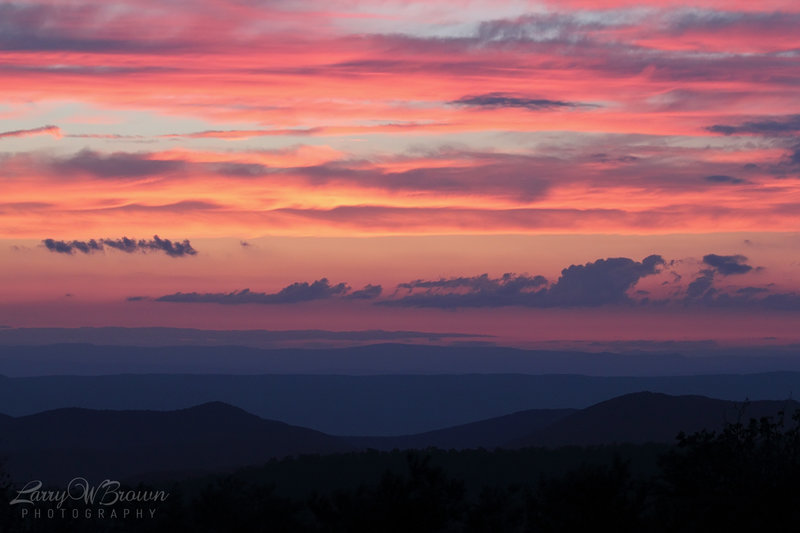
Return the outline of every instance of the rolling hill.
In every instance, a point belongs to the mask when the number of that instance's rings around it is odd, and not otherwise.
[[[76,476],[99,481],[106,478],[121,480],[134,476],[161,473],[196,473],[226,470],[296,454],[328,453],[352,450],[351,446],[342,440],[316,431],[260,418],[235,407],[219,402],[213,402],[186,409],[171,411],[102,411],[73,408],[60,409],[17,418],[6,417],[0,420],[0,454],[8,459],[7,467],[13,478],[65,483]]]

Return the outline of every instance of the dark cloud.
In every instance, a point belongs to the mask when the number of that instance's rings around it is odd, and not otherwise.
[[[777,118],[770,117],[759,120],[745,122],[739,125],[714,125],[707,128],[708,131],[725,135],[747,134],[773,138],[782,137],[781,141],[784,147],[790,150],[784,155],[779,162],[765,166],[766,171],[779,177],[783,177],[797,173],[800,168],[800,147],[797,143],[800,132],[800,113]],[[747,165],[748,169],[759,169],[754,165]]]
[[[642,278],[664,272],[672,275],[674,280],[666,285],[680,282],[682,277],[671,269],[681,261],[666,262],[661,256],[653,254],[639,261],[623,257],[601,259],[563,269],[558,279],[552,283],[540,275],[507,273],[495,279],[486,274],[477,276],[433,279],[420,279],[398,284],[394,292],[384,298],[382,285],[369,284],[354,292],[347,283],[331,284],[326,277],[313,282],[293,283],[274,293],[254,292],[247,289],[225,293],[178,292],[155,298],[158,302],[237,304],[288,304],[328,299],[373,300],[375,305],[446,309],[516,306],[539,308],[598,307],[608,305],[662,306],[667,305],[723,307],[748,309],[800,310],[800,293],[774,293],[770,287],[714,287],[717,276],[727,276],[756,271],[761,267],[748,266],[746,256],[708,254],[703,257],[704,269],[685,287],[674,286],[670,295],[659,299],[658,291],[651,292],[635,287]],[[132,296],[129,301],[150,300],[142,296]]]
[[[241,242],[240,240],[240,246],[243,247],[249,247],[253,246],[247,241],[242,240]]]
[[[374,299],[378,297],[382,294],[382,285],[376,285],[368,284],[362,289],[354,291],[346,296],[346,298],[353,299]]]
[[[800,311],[800,294],[795,292],[781,293],[770,293],[769,289],[762,287],[744,287],[736,290],[731,293],[723,292],[712,289],[705,293],[700,301],[702,305],[713,307],[719,307],[752,310],[759,309],[778,311]]]
[[[639,262],[626,258],[616,258],[602,259],[583,265],[573,265],[563,270],[559,279],[548,291],[547,296],[548,304],[554,306],[596,306],[608,304],[629,302],[627,291],[642,278],[656,273],[659,267],[666,263],[660,255],[651,255]]]
[[[717,274],[724,276],[744,274],[755,269],[746,263],[748,257],[741,255],[724,256],[715,254],[708,254],[703,257],[703,263],[713,268],[706,268],[700,271],[699,275],[687,287],[686,300],[695,300],[703,298],[706,303],[715,304],[722,300],[730,297],[726,294],[718,292],[712,285]],[[749,298],[760,292],[751,287],[746,290],[737,291],[737,298]]]
[[[160,52],[175,51],[189,47],[189,42],[180,42],[173,39],[169,42],[135,37],[128,38],[120,37],[115,34],[110,36],[101,36],[97,26],[103,24],[110,27],[112,20],[124,17],[120,11],[115,12],[102,4],[98,6],[76,3],[49,4],[32,2],[28,4],[11,2],[0,4],[0,50],[23,51],[60,51],[113,53],[132,52]],[[135,20],[128,20],[132,24],[136,24]],[[81,21],[76,25],[69,22]]]
[[[773,310],[796,311],[800,311],[800,294],[792,292],[793,293],[780,293],[768,295],[759,301],[762,306]]]
[[[704,180],[712,183],[727,184],[741,184],[746,183],[746,180],[726,175],[710,175],[704,177]]]
[[[54,161],[50,164],[54,170],[68,174],[82,173],[104,178],[124,178],[139,177],[173,172],[182,168],[186,163],[178,160],[166,160],[150,159],[147,154],[124,153],[120,152],[107,155],[100,154],[91,150],[83,150],[71,157]]]
[[[762,287],[743,287],[736,290],[736,294],[750,297],[762,294],[766,294],[769,293],[769,289]]]
[[[72,254],[76,251],[88,254],[98,251],[103,251],[105,246],[128,253],[154,251],[161,251],[172,257],[195,256],[197,252],[192,246],[188,239],[181,242],[161,238],[156,235],[150,240],[137,240],[124,237],[117,239],[103,239],[84,241],[75,240],[69,241],[45,239],[41,242],[49,250],[57,253]]]
[[[687,298],[692,299],[696,299],[701,297],[708,293],[708,291],[712,288],[715,272],[710,269],[705,269],[701,271],[699,276],[688,285],[687,290]]]
[[[800,133],[800,113],[779,118],[765,118],[761,120],[748,121],[738,125],[713,125],[707,128],[710,132],[726,135],[743,134],[749,134],[769,136],[793,134]]]
[[[125,237],[120,238],[122,239],[104,239],[103,243],[108,246],[125,252],[130,253],[137,251],[139,247],[138,241]]]
[[[417,288],[432,289],[438,289],[443,288],[447,289],[460,288],[464,287],[473,290],[496,290],[508,292],[517,292],[521,289],[533,287],[539,287],[546,284],[547,280],[541,276],[532,277],[524,275],[518,275],[507,273],[500,278],[494,279],[488,277],[488,274],[472,277],[461,277],[428,281],[424,280],[417,280],[410,282],[398,284],[398,288],[412,290]]]
[[[317,300],[322,300],[346,295],[350,291],[350,287],[345,283],[340,283],[332,286],[325,277],[312,283],[304,282],[297,282],[285,287],[277,293],[252,292],[248,289],[226,293],[184,293],[180,292],[160,297],[155,301],[164,302],[193,303],[212,303],[236,305],[253,303],[260,304],[286,304]]]
[[[792,165],[800,165],[800,147],[796,148],[795,148],[789,157],[789,163]]]
[[[496,92],[478,95],[465,96],[449,103],[456,105],[470,107],[479,107],[492,109],[505,107],[516,108],[524,108],[530,110],[544,110],[548,109],[576,107],[577,104],[569,102],[554,100],[523,97],[510,95],[505,93]]]
[[[601,259],[584,265],[573,265],[563,270],[558,281],[547,288],[547,280],[541,276],[534,276],[507,274],[500,278],[490,278],[486,275],[469,278],[457,278],[434,280],[418,280],[398,285],[398,290],[406,290],[412,293],[402,297],[378,302],[385,305],[450,308],[463,307],[494,307],[516,305],[535,307],[571,307],[631,303],[626,292],[643,277],[654,274],[665,262],[661,256],[652,255],[639,262],[626,258]],[[421,292],[412,292],[421,288]]]
[[[588,156],[592,160],[604,163],[633,163],[639,160],[640,158],[635,156],[629,155],[617,156],[613,157],[606,153],[595,153]]]
[[[397,285],[398,290],[405,290],[410,293],[400,298],[382,301],[381,304],[396,306],[451,308],[462,307],[492,307],[514,305],[530,305],[532,301],[548,282],[543,276],[530,276],[507,273],[499,278],[490,278],[487,273],[479,276],[432,280],[417,280]]]
[[[139,241],[139,247],[143,249],[158,250],[165,252],[168,255],[172,257],[179,257],[189,255],[196,255],[197,253],[188,240],[185,240],[181,242],[173,242],[168,239],[160,239],[156,234],[153,239],[149,241]]]
[[[87,241],[72,241],[71,244],[74,248],[83,253],[86,254],[96,251],[102,250],[102,244],[93,239]]]
[[[126,298],[126,301],[130,302],[145,301],[149,299],[148,297],[144,296],[131,296]]]
[[[701,31],[705,33],[739,31],[747,31],[759,34],[781,32],[794,32],[800,22],[800,14],[774,11],[770,12],[727,11],[695,8],[693,9],[680,10],[667,16],[667,25],[666,29],[669,34],[676,36],[682,35],[688,32]]]
[[[742,255],[723,256],[714,254],[708,254],[703,257],[703,262],[708,265],[715,268],[718,273],[725,276],[730,275],[747,273],[754,269],[752,266],[746,264],[747,257]]]
[[[478,41],[486,44],[514,42],[519,43],[559,43],[572,38],[573,43],[586,38],[585,34],[589,31],[606,27],[608,25],[601,22],[587,23],[570,14],[554,13],[526,15],[512,19],[501,19],[485,21],[479,24],[476,37]]]
[[[71,244],[64,241],[58,241],[51,239],[46,239],[42,241],[42,242],[47,249],[57,253],[61,253],[72,254],[74,248]]]

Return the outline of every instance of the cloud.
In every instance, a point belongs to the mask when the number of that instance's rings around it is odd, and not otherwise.
[[[800,13],[792,13],[775,11],[764,12],[723,11],[719,10],[691,8],[693,9],[681,9],[666,16],[668,25],[667,30],[669,34],[677,36],[699,31],[713,33],[731,32],[735,30],[750,32],[762,35],[770,33],[791,32],[800,24]]]
[[[140,25],[142,21],[124,17],[127,9],[113,9],[116,6],[100,4],[95,6],[84,3],[55,3],[51,5],[41,2],[26,4],[12,2],[0,4],[0,49],[18,52],[42,52],[46,51],[102,53],[127,52],[161,52],[174,51],[186,46],[186,43],[168,43],[144,39],[132,32],[129,39],[120,35],[119,23],[129,26]],[[114,29],[103,32],[104,27]]]
[[[558,280],[548,287],[548,281],[542,276],[505,274],[500,278],[491,278],[486,274],[469,278],[464,277],[435,280],[419,280],[398,284],[398,290],[406,290],[412,293],[401,297],[378,302],[384,305],[422,307],[454,308],[461,307],[493,307],[517,305],[532,307],[563,307],[596,306],[611,304],[630,303],[627,291],[643,277],[657,273],[660,266],[666,264],[661,256],[652,255],[639,262],[626,258],[602,259],[582,265],[573,265],[563,270]]]
[[[346,298],[353,299],[374,299],[378,297],[382,294],[382,285],[376,285],[368,284],[362,289],[353,292],[347,295]]]
[[[103,249],[102,243],[92,239],[88,241],[59,241],[52,239],[44,239],[42,242],[48,250],[58,253],[71,254],[76,250],[86,254]]]
[[[630,302],[626,292],[642,278],[657,273],[659,267],[666,263],[660,255],[650,255],[639,262],[626,258],[616,258],[602,259],[582,265],[573,265],[563,270],[559,279],[548,291],[547,298],[549,305],[560,306],[594,306]]]
[[[559,13],[548,13],[546,14],[530,14],[511,19],[488,20],[479,24],[476,37],[479,41],[487,44],[494,43],[514,42],[519,43],[558,43],[571,38],[575,41],[577,35],[585,39],[588,31],[614,25],[613,21],[609,20],[597,19],[593,22],[583,21],[569,14]]]
[[[800,113],[777,118],[770,117],[759,120],[745,122],[739,125],[714,125],[707,128],[708,131],[725,135],[747,134],[775,138],[780,138],[783,147],[788,148],[789,152],[783,156],[779,162],[767,166],[767,171],[778,176],[784,176],[788,173],[795,173],[800,167],[800,147],[797,143],[800,132]]]
[[[506,107],[509,108],[524,108],[530,110],[541,110],[576,107],[578,104],[562,101],[543,99],[515,96],[499,92],[494,92],[480,95],[464,96],[455,101],[451,101],[450,104],[459,106],[474,107],[493,109]]]
[[[68,241],[49,239],[45,239],[41,242],[48,250],[57,253],[72,254],[76,251],[88,254],[99,251],[103,251],[106,246],[115,249],[128,253],[154,251],[161,251],[172,257],[195,256],[197,252],[192,246],[188,239],[179,242],[161,238],[156,234],[151,240],[137,240],[124,237],[117,239],[92,239],[88,241],[82,241],[76,240]]]
[[[196,132],[184,133],[174,133],[161,135],[162,138],[194,138],[235,139],[239,140],[248,139],[253,137],[274,136],[306,136],[321,132],[325,128],[319,127],[313,128],[305,128],[285,129],[263,130],[208,130]]]
[[[196,251],[186,239],[182,242],[177,241],[173,242],[168,239],[160,239],[156,234],[152,240],[148,241],[139,241],[139,248],[148,248],[152,250],[160,250],[172,257],[179,257],[187,255],[197,255]]]
[[[65,253],[69,254],[73,253],[73,247],[71,244],[64,241],[56,241],[52,239],[46,239],[42,241],[42,242],[47,249],[54,252],[61,253]]]
[[[704,177],[704,180],[712,183],[727,184],[740,184],[747,183],[746,180],[726,175],[710,175]]]
[[[42,134],[49,134],[59,138],[62,136],[60,128],[53,125],[47,125],[42,127],[30,129],[8,131],[4,132],[0,132],[0,139],[11,137],[21,137]]]
[[[725,135],[746,134],[769,136],[783,135],[800,133],[800,114],[796,114],[778,118],[766,118],[759,120],[745,122],[736,126],[728,125],[713,125],[707,128],[708,131]]]
[[[789,158],[789,163],[792,165],[800,165],[800,147],[796,148],[795,148]]]
[[[714,254],[708,254],[703,257],[703,262],[708,265],[715,268],[718,273],[724,276],[738,274],[743,274],[754,270],[752,266],[745,264],[747,257],[742,255],[722,256]]]
[[[124,252],[131,253],[137,251],[139,248],[138,241],[125,237],[121,237],[123,238],[113,240],[109,239],[103,240],[104,244]]]
[[[712,287],[716,274],[724,276],[744,274],[755,269],[746,263],[748,257],[741,255],[724,256],[715,254],[708,254],[703,257],[703,263],[713,268],[702,269],[697,277],[687,286],[686,296],[687,300],[695,300],[702,298],[709,304],[719,303],[721,299],[731,298],[727,295],[719,292]],[[735,298],[739,300],[745,298],[749,299],[755,295],[764,292],[751,287],[747,290],[738,290]]]
[[[216,166],[216,172],[221,175],[237,177],[244,177],[244,178],[265,176],[269,173],[269,169],[265,165],[254,163],[223,163]]]
[[[694,299],[704,296],[712,288],[715,272],[710,269],[701,270],[700,275],[687,286],[687,298]]]
[[[487,274],[471,277],[463,277],[434,280],[416,280],[406,283],[402,283],[397,286],[398,291],[404,290],[410,293],[400,298],[385,300],[378,303],[393,306],[449,308],[466,307],[493,307],[513,305],[529,305],[548,281],[541,276],[516,275],[509,272],[498,278],[490,278]],[[414,292],[420,288],[422,292]]]
[[[532,287],[540,287],[548,282],[544,277],[540,276],[531,277],[526,275],[517,275],[510,273],[506,273],[501,278],[493,279],[488,277],[488,274],[472,277],[463,277],[435,280],[431,281],[421,280],[398,284],[398,288],[412,290],[417,288],[434,289],[445,288],[449,289],[465,287],[472,290],[495,290],[503,292],[516,292],[521,289]]]
[[[762,287],[742,287],[730,293],[709,289],[698,302],[707,306],[750,310],[759,309],[778,311],[800,311],[800,294],[796,292],[771,293],[769,289]]]
[[[119,152],[105,155],[89,150],[83,150],[70,158],[61,159],[51,162],[52,168],[58,172],[70,174],[77,173],[87,174],[103,178],[126,178],[147,176],[172,172],[181,169],[184,165],[184,161],[151,159],[148,154],[140,154]]]
[[[288,304],[329,299],[350,300],[368,300],[379,306],[444,309],[505,307],[556,308],[597,307],[611,305],[657,305],[726,307],[748,309],[800,310],[800,293],[774,293],[771,287],[713,287],[717,277],[742,274],[760,269],[747,264],[745,256],[708,254],[703,257],[704,269],[682,290],[676,290],[682,277],[671,269],[681,262],[663,260],[662,256],[654,254],[639,261],[624,257],[607,258],[563,268],[558,279],[552,282],[540,275],[506,273],[494,279],[487,274],[437,279],[418,279],[398,284],[392,293],[385,296],[382,285],[368,284],[354,292],[347,283],[331,284],[326,277],[313,282],[295,282],[274,293],[256,292],[246,289],[224,293],[178,292],[153,299],[158,302],[236,304]],[[653,291],[636,290],[640,279],[660,273],[672,274],[674,281],[656,286],[670,285],[667,289],[657,289]],[[151,300],[142,296],[131,296],[128,301]],[[665,290],[671,292],[659,299],[658,293]]]
[[[287,286],[276,293],[253,292],[248,289],[226,293],[184,293],[180,292],[160,297],[155,300],[161,302],[194,303],[213,303],[234,305],[255,303],[256,304],[286,304],[326,299],[344,296],[350,291],[350,287],[345,283],[331,285],[326,277],[311,283],[305,282],[297,282]]]
[[[756,295],[765,294],[769,294],[769,289],[762,287],[743,287],[736,290],[736,294],[751,297]]]

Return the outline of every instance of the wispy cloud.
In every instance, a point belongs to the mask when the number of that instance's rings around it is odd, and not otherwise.
[[[12,131],[0,132],[0,139],[14,137],[23,137],[44,134],[49,134],[59,138],[62,136],[62,132],[58,126],[50,125],[31,129],[16,130]]]
[[[87,241],[75,240],[68,241],[49,239],[43,239],[42,244],[51,252],[71,255],[77,252],[88,254],[102,251],[107,247],[127,253],[156,251],[162,252],[171,257],[177,257],[192,256],[198,254],[187,238],[182,241],[172,241],[168,239],[163,239],[156,235],[151,239],[142,239],[138,240],[125,237],[114,239],[91,239]]]
[[[464,96],[451,102],[452,105],[490,109],[503,108],[521,108],[533,111],[544,110],[558,108],[571,108],[581,104],[569,102],[539,98],[522,97],[504,93],[495,92],[479,95]]]
[[[343,296],[350,292],[350,287],[345,283],[339,283],[332,286],[326,277],[311,283],[305,282],[297,282],[287,286],[276,293],[255,292],[245,289],[228,293],[184,293],[180,292],[159,297],[155,301],[164,302],[191,303],[213,303],[233,305],[242,304],[286,304],[326,299],[339,296]]]
[[[781,117],[766,117],[756,120],[748,121],[735,125],[725,125],[719,124],[708,127],[708,131],[715,133],[726,135],[746,134],[770,136],[777,135],[797,134],[800,133],[800,114],[796,115],[789,115]]]

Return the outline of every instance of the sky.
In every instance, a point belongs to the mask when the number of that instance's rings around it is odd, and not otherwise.
[[[793,0],[536,1],[180,0],[43,0],[0,3],[0,321],[3,327],[162,326],[220,329],[398,330],[486,334],[509,346],[553,341],[716,340],[735,344],[797,342],[800,293],[800,4]]]

